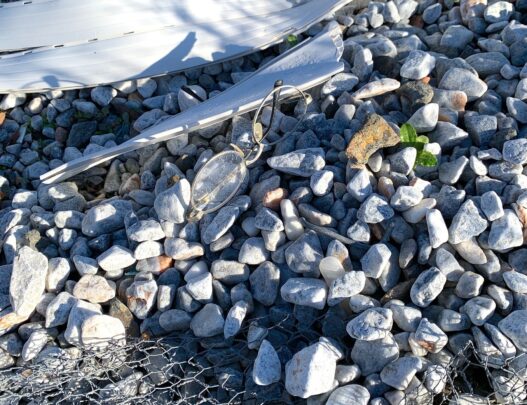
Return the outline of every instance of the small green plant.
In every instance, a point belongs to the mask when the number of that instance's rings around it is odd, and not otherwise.
[[[292,34],[288,36],[286,40],[290,46],[295,46],[298,42],[298,37],[295,35]]]
[[[401,141],[403,146],[408,147],[414,147],[417,151],[417,155],[415,165],[427,167],[434,167],[438,164],[437,159],[433,154],[429,152],[424,150],[424,145],[430,142],[427,136],[421,135],[418,136],[414,127],[410,123],[406,123],[401,126],[400,131],[400,135]]]

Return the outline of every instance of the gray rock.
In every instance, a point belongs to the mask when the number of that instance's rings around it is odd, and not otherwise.
[[[338,388],[333,391],[327,401],[325,405],[343,405],[350,404],[365,405],[369,404],[370,394],[367,389],[360,385],[354,384],[350,384]]]
[[[189,294],[197,301],[203,303],[208,303],[212,301],[213,293],[212,280],[212,276],[209,272],[205,272],[191,277],[187,280],[186,289]]]
[[[391,333],[387,333],[385,337],[381,339],[368,341],[364,340],[356,340],[351,353],[351,358],[359,367],[363,376],[367,376],[373,373],[380,372],[386,365],[399,357],[399,348]]]
[[[319,273],[319,264],[323,256],[322,250],[318,236],[314,231],[308,231],[286,248],[285,253],[285,258],[288,265],[295,273],[302,273],[318,277]]]
[[[450,309],[443,309],[439,315],[438,324],[441,329],[445,332],[456,332],[469,329],[471,326],[471,322],[467,315],[460,313]]]
[[[406,57],[405,61],[400,70],[400,74],[402,77],[414,80],[419,80],[427,76],[431,73],[435,66],[435,57],[426,52],[418,50],[414,50]]]
[[[415,333],[415,340],[418,344],[429,352],[434,353],[438,353],[445,347],[448,342],[448,338],[446,334],[441,330],[439,326],[434,323],[429,321],[427,318],[423,318],[420,323]]]
[[[127,234],[129,239],[136,242],[152,241],[159,240],[165,237],[165,234],[160,224],[156,221],[152,219],[138,221],[131,225],[126,228]]]
[[[14,259],[9,287],[9,291],[10,301],[14,312],[21,317],[29,317],[36,307],[40,300],[41,295],[44,293],[48,266],[48,260],[44,255],[24,245],[18,252]]]
[[[353,381],[359,378],[361,374],[360,368],[356,365],[337,365],[335,377],[340,385],[345,384]]]
[[[498,325],[499,329],[510,339],[519,350],[524,352],[527,351],[527,310],[518,310],[513,312],[499,322]]]
[[[471,55],[466,58],[466,62],[468,62],[477,72],[481,77],[486,77],[494,74],[498,74],[503,66],[509,63],[508,59],[500,52],[483,52]]]
[[[429,134],[430,141],[438,143],[443,151],[447,151],[458,145],[470,136],[467,132],[448,122],[438,121],[434,130]]]
[[[253,298],[257,301],[266,306],[270,306],[275,302],[278,292],[280,280],[280,270],[273,262],[264,262],[257,267],[250,275],[249,279]],[[247,275],[250,273],[247,267]],[[214,269],[214,262],[211,269]],[[214,276],[214,270],[212,270],[213,274]]]
[[[45,327],[50,328],[60,326],[66,324],[68,320],[69,314],[71,310],[77,301],[75,297],[69,293],[64,291],[58,294],[48,305],[46,309],[45,322]]]
[[[221,308],[217,305],[212,303],[208,303],[198,312],[194,316],[190,324],[190,327],[196,337],[211,337],[223,333],[225,320],[224,320]]]
[[[318,196],[322,196],[328,194],[331,190],[333,186],[333,181],[334,175],[333,171],[325,170],[314,172],[310,179],[310,186],[312,190],[314,195]]]
[[[461,50],[469,43],[471,42],[474,36],[473,32],[463,26],[459,25],[450,25],[445,31],[441,39],[440,44],[442,46],[451,48]]]
[[[415,128],[417,133],[429,132],[435,129],[436,125],[438,121],[439,113],[439,105],[436,103],[430,103],[418,109],[410,118],[407,122]]]
[[[125,328],[122,322],[117,318],[107,315],[93,315],[85,320],[82,324],[80,337],[83,346],[92,350],[95,349],[102,349],[109,346],[111,347],[115,345],[123,345],[126,343]]]
[[[152,279],[148,280],[135,280],[126,290],[127,305],[131,312],[139,319],[145,319],[151,310],[155,305],[156,296],[158,288],[156,282]]]
[[[220,209],[212,221],[207,227],[203,235],[202,239],[204,243],[209,244],[218,240],[222,236],[226,234],[232,226],[241,213],[241,211],[239,207],[232,205],[228,205]]]
[[[327,293],[327,286],[323,280],[305,277],[303,278],[289,278],[280,289],[281,296],[283,300],[297,305],[302,305],[321,310],[323,309],[326,303]]]
[[[338,278],[333,281],[329,289],[327,301],[329,306],[333,306],[352,296],[360,293],[364,288],[366,280],[365,272],[360,271],[351,271],[346,273],[341,277]]]
[[[134,264],[136,260],[132,251],[121,246],[115,245],[97,257],[98,265],[106,271],[113,271],[126,268]]]
[[[361,205],[357,213],[357,218],[367,223],[375,224],[391,218],[394,216],[394,212],[387,202],[385,198],[377,194],[371,194]]]
[[[282,221],[277,214],[273,211],[267,208],[261,208],[258,212],[255,218],[255,227],[261,230],[273,232],[272,231],[284,231],[284,225]]]
[[[527,163],[527,139],[523,138],[506,141],[503,145],[503,159],[513,164],[521,164],[523,165]]]
[[[332,95],[336,97],[340,96],[343,92],[350,92],[359,82],[358,77],[353,74],[347,73],[338,73],[337,75],[333,76],[330,80],[326,82],[322,88],[322,95]]]
[[[490,298],[481,296],[479,297],[475,297],[467,301],[463,307],[460,308],[461,312],[466,314],[470,319],[473,324],[477,326],[481,326],[485,324],[490,318],[494,313],[496,307],[496,303]]]
[[[507,97],[506,102],[507,109],[510,115],[514,118],[519,122],[523,124],[527,123],[527,104],[519,99],[511,97]]]
[[[478,296],[480,294],[485,280],[482,276],[476,273],[469,271],[467,271],[462,274],[457,283],[455,291],[457,296],[461,298],[468,299]]]
[[[446,225],[445,221],[440,211],[436,209],[432,209],[426,213],[426,221],[427,225],[430,244],[433,249],[436,249],[444,243],[448,242],[448,229]]]
[[[433,267],[428,270],[421,272],[413,284],[410,291],[410,298],[414,304],[420,307],[426,307],[430,305],[441,292],[446,282],[446,276],[437,268]]]
[[[382,382],[399,390],[405,390],[409,385],[415,375],[419,370],[421,366],[421,361],[416,357],[409,356],[405,357],[402,357],[396,360],[384,367],[380,374]]]
[[[56,293],[62,291],[65,284],[67,280],[71,270],[71,266],[69,261],[64,258],[58,257],[49,259],[48,263],[48,267],[46,281],[46,291]]]
[[[441,15],[442,9],[442,8],[441,4],[437,3],[438,4],[433,4],[429,6],[424,10],[422,15],[423,19],[426,24],[432,24],[438,20]]]
[[[527,276],[519,272],[515,271],[508,271],[503,273],[503,279],[510,290],[516,293],[521,294],[527,294]]]
[[[421,191],[415,187],[409,186],[400,186],[393,195],[390,200],[390,204],[395,210],[400,211],[405,211],[416,205],[423,199],[423,195]]]
[[[258,385],[265,386],[279,381],[281,374],[281,364],[278,355],[270,342],[264,339],[260,345],[257,356],[254,362],[252,374],[253,381]]]
[[[182,310],[178,309],[169,309],[161,314],[159,317],[159,323],[162,328],[168,332],[177,331],[186,331],[189,329],[192,318],[188,313]]]
[[[180,179],[171,187],[157,195],[154,204],[154,208],[160,220],[164,220],[178,224],[185,222],[185,215],[190,203],[191,188],[189,182],[185,179]]]
[[[372,308],[363,312],[348,322],[346,329],[347,333],[354,339],[371,341],[385,338],[392,328],[393,322],[392,312],[390,309],[382,308]]]
[[[370,177],[371,176],[370,172],[366,169],[359,169],[354,175],[351,179],[347,185],[347,190],[354,198],[360,202],[363,202],[366,198],[372,194],[373,190]]]
[[[448,185],[456,184],[463,173],[470,160],[464,156],[460,156],[460,157],[452,161],[442,163],[439,167],[439,180],[444,184],[450,184]]]
[[[267,159],[267,164],[272,168],[285,173],[303,177],[309,177],[315,172],[323,169],[325,165],[325,154],[323,148],[309,148],[307,149],[301,149],[279,156],[272,157]]]
[[[251,265],[258,265],[264,262],[269,259],[269,251],[265,247],[265,243],[263,238],[256,237],[252,237],[247,239],[243,244],[240,249],[238,260],[241,263],[245,263]]]
[[[414,167],[417,155],[417,150],[412,147],[407,147],[394,154],[388,156],[390,163],[390,169],[397,173],[401,173],[408,176]]]
[[[96,260],[84,256],[76,255],[72,257],[73,264],[74,262],[75,267],[80,275],[83,276],[87,274],[96,274],[98,270],[98,264]]]
[[[68,317],[67,326],[64,335],[65,340],[69,343],[76,346],[81,346],[82,343],[81,338],[81,328],[84,321],[93,316],[102,314],[100,305],[80,300],[76,300],[75,304],[71,309]]]
[[[480,234],[487,228],[487,222],[478,208],[472,200],[467,200],[460,208],[458,212],[453,219],[449,229],[449,243],[456,244],[472,239],[471,238]]]
[[[307,398],[316,395],[328,392],[334,388],[334,382],[337,358],[332,350],[324,343],[318,342],[303,349],[296,353],[286,365],[285,370],[285,385],[287,392],[291,395],[302,398]]]
[[[103,202],[88,210],[82,221],[82,231],[85,236],[95,237],[118,230],[124,227],[124,218],[127,213],[133,209],[129,201],[119,200],[111,200],[113,201]]]
[[[440,89],[451,90],[462,90],[467,96],[469,101],[473,101],[481,97],[486,92],[488,87],[486,83],[480,79],[469,70],[457,68],[450,68],[443,76],[438,86]]]
[[[495,23],[503,21],[508,21],[514,11],[514,5],[506,1],[497,1],[487,6],[485,10],[484,15],[485,20],[489,23]]]
[[[422,318],[422,314],[420,310],[416,308],[409,306],[401,305],[397,304],[390,305],[389,307],[392,311],[393,318],[396,325],[402,330],[406,332],[415,332]]]
[[[488,191],[481,196],[481,208],[485,215],[489,221],[493,221],[497,219],[503,217],[504,213],[501,199],[500,198],[495,191]]]
[[[238,300],[240,301],[236,301],[229,311],[225,319],[224,328],[224,338],[229,339],[237,335],[241,328],[243,322],[249,309],[249,303],[243,300]]]
[[[386,244],[379,243],[370,247],[366,253],[360,260],[363,272],[368,277],[375,278],[379,278],[389,265],[392,253]]]
[[[189,260],[198,258],[204,255],[204,250],[203,246],[199,243],[195,242],[187,242],[186,240],[179,238],[166,238],[164,244],[164,250],[166,255],[171,257],[176,260]]]
[[[492,249],[499,251],[505,250],[523,245],[523,237],[522,224],[514,212],[510,209],[506,209],[503,216],[495,220],[492,224],[488,239],[488,246]]]

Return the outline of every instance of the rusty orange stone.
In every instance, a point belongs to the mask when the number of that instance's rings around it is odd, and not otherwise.
[[[400,142],[400,137],[386,121],[386,120],[377,114],[370,114],[365,123],[361,129],[353,135],[345,152],[349,160],[350,167],[355,168],[361,168],[367,163],[370,156],[380,149],[386,147],[394,146]]]
[[[165,271],[169,268],[172,267],[173,260],[171,257],[164,255],[160,255],[162,256],[158,256],[159,270],[161,273]]]
[[[0,127],[4,122],[6,117],[6,113],[4,112],[0,112]]]
[[[18,313],[14,312],[9,312],[1,316],[0,317],[0,337],[6,333],[16,326],[23,322],[29,318],[26,316],[21,316],[17,314]]]
[[[283,188],[276,188],[265,193],[265,194],[262,200],[263,206],[264,206],[273,210],[278,210],[280,207],[280,202],[288,196],[288,191]]]

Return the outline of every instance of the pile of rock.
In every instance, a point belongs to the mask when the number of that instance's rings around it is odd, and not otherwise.
[[[214,368],[209,384],[231,378],[230,389],[218,390],[218,398],[227,400],[244,391],[245,397],[290,402],[296,397],[309,398],[309,403],[345,404],[430,403],[432,397],[443,392],[452,358],[470,342],[485,356],[499,402],[525,400],[526,356],[506,361],[527,351],[527,94],[527,1],[472,1],[396,0],[372,3],[355,14],[345,10],[335,16],[345,32],[345,70],[317,89],[298,132],[289,133],[299,120],[302,107],[289,105],[271,121],[269,108],[263,113],[263,124],[271,127],[270,140],[289,134],[250,169],[237,196],[224,207],[196,222],[187,222],[192,182],[198,170],[215,154],[233,144],[246,149],[252,141],[249,115],[131,153],[66,182],[50,186],[39,183],[39,174],[80,156],[119,143],[167,114],[174,114],[198,102],[180,89],[186,83],[204,99],[230,86],[268,60],[264,52],[183,74],[76,91],[56,91],[30,97],[9,94],[1,101],[0,126],[0,192],[3,199],[0,221],[4,265],[0,266],[0,369],[44,361],[50,356],[86,348],[104,349],[112,339],[121,343],[139,336],[192,335],[216,355],[199,357]],[[438,167],[416,166],[417,149],[400,143],[399,127],[407,122],[431,141],[423,147],[437,158]],[[137,384],[131,395],[163,382],[135,375]],[[237,349],[244,356],[215,368],[213,361]],[[517,372],[515,385],[503,378],[504,365]],[[286,339],[291,328],[306,338],[300,342]],[[316,25],[307,34],[315,34],[322,26]],[[203,352],[195,346],[191,358]]]

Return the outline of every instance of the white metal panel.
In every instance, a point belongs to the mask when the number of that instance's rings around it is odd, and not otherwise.
[[[308,0],[139,0],[33,0],[35,1],[0,4],[0,51],[24,49],[45,46],[64,45],[75,43],[119,37],[132,32],[145,32],[171,26],[178,27],[194,24],[208,23],[212,26],[221,21],[255,15],[264,15],[288,9],[304,3]]]
[[[287,10],[267,15],[250,15],[240,18],[222,21],[217,24],[204,23],[200,24],[191,23],[184,27],[171,27],[149,32],[129,35],[123,37],[57,48],[45,48],[23,53],[8,55],[0,57],[0,93],[15,91],[22,92],[35,92],[58,88],[67,89],[106,84],[124,80],[155,76],[200,66],[232,58],[274,44],[288,34],[300,32],[321,19],[331,11],[349,2],[351,0],[311,0],[309,2]]]
[[[235,115],[242,114],[255,109],[272,88],[276,80],[282,80],[284,84],[296,86],[304,90],[311,88],[323,82],[333,75],[343,70],[343,63],[339,62],[343,49],[343,45],[338,26],[333,25],[317,36],[304,42],[260,69],[249,77],[216,96],[159,123],[147,129],[133,139],[109,149],[67,163],[41,176],[41,180],[47,183],[62,181],[83,171],[123,154],[151,144],[168,140],[180,134],[194,131],[218,123]],[[281,96],[285,97],[290,95],[290,91],[284,90]]]

